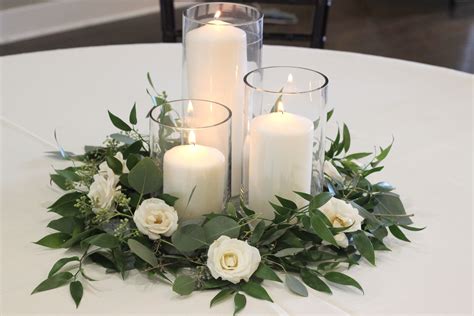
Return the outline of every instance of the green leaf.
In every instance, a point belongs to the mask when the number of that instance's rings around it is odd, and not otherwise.
[[[71,235],[59,232],[58,233],[54,233],[46,236],[39,240],[39,241],[35,242],[36,244],[51,248],[60,248],[63,246],[64,242],[70,238],[70,236]]]
[[[53,266],[50,271],[48,275],[48,278],[52,277],[52,276],[68,263],[71,262],[80,260],[79,257],[75,256],[72,257],[64,258],[58,260]]]
[[[101,234],[95,235],[88,238],[84,240],[84,242],[101,248],[114,248],[119,246],[120,244],[119,240],[115,237],[107,233],[103,233]]]
[[[207,242],[211,243],[218,238],[223,235],[227,236],[231,238],[238,238],[240,231],[240,227],[236,221],[226,216],[216,216],[205,223],[203,226],[204,231],[206,235]]]
[[[136,107],[136,103],[134,103],[134,104],[131,111],[129,115],[129,121],[132,125],[136,125],[137,123]]]
[[[379,182],[373,185],[373,189],[374,191],[383,192],[389,192],[394,190],[396,188],[389,183],[385,182]]]
[[[73,275],[69,272],[62,272],[56,274],[40,283],[33,291],[31,294],[32,294],[57,288],[66,284],[72,279]]]
[[[276,197],[282,206],[289,209],[294,210],[298,208],[296,204],[292,201],[279,196],[276,196]]]
[[[142,157],[138,154],[134,153],[127,155],[127,159],[126,164],[128,169],[131,170],[140,162],[141,158]]]
[[[48,211],[53,212],[65,217],[71,217],[79,215],[80,211],[75,205],[77,201],[69,201],[71,202],[64,203],[55,207],[50,209],[51,210]]]
[[[421,231],[427,228],[425,227],[420,228],[406,225],[398,225],[401,227],[407,230],[412,231]]]
[[[74,217],[62,217],[62,218],[51,221],[47,226],[48,227],[63,233],[65,233],[69,235],[73,235],[78,233],[82,231],[83,229],[83,223],[78,219]]]
[[[364,293],[364,291],[360,284],[355,280],[347,275],[339,272],[329,272],[324,275],[324,276],[328,281],[339,284],[348,286],[352,286],[358,289],[363,293]]]
[[[52,182],[53,182],[60,188],[64,190],[68,190],[67,179],[62,176],[61,176],[57,174],[51,174],[50,177]]]
[[[393,144],[393,139],[392,142],[389,146],[384,149],[381,149],[381,152],[375,158],[377,162],[372,166],[374,166],[383,160],[387,157],[391,149]]]
[[[146,157],[141,160],[130,172],[128,176],[128,180],[133,189],[135,189],[138,193],[143,194],[147,194],[159,191],[162,185],[162,176],[158,168],[151,158]]]
[[[230,202],[227,204],[226,213],[230,216],[236,218],[237,216],[237,212],[236,208],[232,202]]]
[[[302,269],[300,273],[300,275],[304,283],[310,287],[318,291],[330,294],[332,294],[332,292],[328,285],[323,281],[322,281],[316,273],[308,269]]]
[[[267,265],[262,262],[261,262],[258,268],[255,272],[254,275],[259,278],[278,282],[282,282],[282,281],[274,271]]]
[[[107,156],[106,159],[107,165],[113,170],[114,174],[118,175],[122,174],[123,167],[121,162],[116,158],[112,156]]]
[[[370,240],[372,244],[375,251],[391,251],[382,241],[374,237],[369,237]]]
[[[397,223],[395,224],[409,225],[413,223],[411,219],[407,215],[402,202],[397,194],[386,192],[388,193],[381,193],[376,195],[375,199],[377,203],[374,208],[374,215],[382,214],[383,215],[388,215],[387,218],[392,222]]]
[[[51,209],[59,207],[66,204],[72,203],[76,203],[76,200],[80,198],[83,194],[84,193],[76,192],[69,192],[71,193],[67,193],[62,196],[50,206],[47,208]]]
[[[227,289],[223,289],[217,293],[211,301],[210,303],[210,307],[230,297],[235,291],[233,289],[225,288]]]
[[[176,232],[172,236],[172,243],[179,251],[184,252],[190,252],[200,248],[207,245],[205,232],[202,227],[196,224],[191,224],[184,226],[180,226]]]
[[[137,141],[129,136],[119,133],[114,133],[108,136],[112,137],[111,138],[119,142],[124,144],[129,145]]]
[[[115,264],[116,268],[120,273],[123,280],[125,280],[126,266],[125,256],[121,249],[118,247],[117,247],[112,250],[112,254]]]
[[[304,199],[309,202],[313,199],[313,196],[310,194],[302,192],[294,191],[294,193],[295,193]]]
[[[308,296],[308,292],[307,289],[303,283],[301,282],[296,278],[289,274],[286,274],[285,283],[288,288],[294,293],[301,296],[306,297]]]
[[[171,206],[175,206],[174,205],[178,199],[178,198],[169,194],[163,193],[164,194],[159,194],[156,196],[160,199],[164,200],[166,203],[167,204]]]
[[[329,229],[321,218],[316,216],[312,216],[311,219],[311,225],[317,235],[322,239],[328,242],[333,245],[338,247],[337,243],[333,235]]]
[[[255,227],[253,230],[251,235],[249,239],[249,243],[254,245],[258,242],[259,242],[265,230],[266,226],[264,221],[262,219]]]
[[[76,305],[76,309],[78,307],[82,299],[83,295],[83,287],[81,282],[79,281],[74,281],[70,283],[70,293]]]
[[[373,153],[367,152],[358,152],[360,153],[355,153],[345,156],[345,159],[348,160],[355,160],[359,159],[364,158],[372,154]]]
[[[81,241],[89,236],[91,236],[97,230],[93,229],[90,229],[73,236],[65,242],[62,246],[64,248],[69,248],[73,246],[80,241]]]
[[[332,194],[328,192],[324,192],[317,195],[312,198],[309,205],[309,209],[316,209],[324,205],[332,198]]]
[[[142,141],[140,140],[138,140],[136,141],[127,147],[123,153],[123,155],[126,159],[127,158],[132,154],[139,154],[140,151],[143,145]]]
[[[351,141],[350,133],[348,128],[346,124],[344,124],[343,127],[343,143],[344,151],[347,153],[350,147]]]
[[[148,248],[141,243],[133,239],[129,239],[128,241],[128,245],[131,251],[140,258],[149,264],[153,267],[157,266],[158,265],[158,261],[153,251]]]
[[[245,308],[246,304],[246,297],[243,295],[239,293],[236,293],[234,297],[234,312],[233,314],[234,316]]]
[[[353,232],[353,236],[354,244],[356,248],[364,258],[368,260],[371,264],[375,265],[375,255],[373,246],[366,234],[362,231],[360,230],[354,233]]]
[[[114,126],[121,130],[125,131],[127,132],[132,130],[132,128],[126,123],[121,119],[113,114],[109,111],[108,110],[109,117]]]
[[[306,249],[302,248],[286,248],[281,250],[280,250],[273,255],[276,257],[280,257],[293,256],[298,253],[302,252],[302,251]]]
[[[192,293],[196,286],[196,279],[186,275],[179,275],[175,280],[172,287],[173,291],[179,294],[180,295],[188,295]]]
[[[241,290],[250,296],[251,296],[258,299],[266,300],[272,302],[274,302],[273,301],[265,289],[259,284],[253,281],[248,281],[250,282],[244,283],[240,286]]]
[[[328,113],[327,111],[326,120],[327,121],[329,121],[331,118],[334,112],[334,109],[331,109]]]
[[[396,225],[392,225],[388,227],[393,236],[396,237],[396,238],[406,242],[410,242],[410,241],[400,229]]]

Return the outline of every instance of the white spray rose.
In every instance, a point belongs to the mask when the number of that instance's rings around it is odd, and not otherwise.
[[[207,265],[212,275],[215,279],[220,278],[236,284],[243,280],[247,281],[257,269],[261,260],[260,254],[257,248],[251,246],[246,242],[225,236],[221,236],[210,245],[208,252],[208,256]]]
[[[324,172],[328,177],[337,182],[343,182],[344,180],[343,176],[342,176],[331,162],[326,160],[324,163]]]
[[[323,212],[334,227],[349,227],[345,232],[353,232],[357,231],[361,229],[361,224],[364,218],[360,216],[358,210],[348,203],[342,200],[333,197],[325,204],[319,208]],[[335,236],[336,241],[339,246],[345,248],[348,246],[348,239],[343,231]]]
[[[169,237],[175,232],[178,226],[178,214],[174,208],[166,204],[163,200],[155,198],[149,198],[151,199],[144,200],[136,210],[133,219],[139,231],[153,240],[159,239],[161,235]]]
[[[93,176],[94,182],[90,185],[88,196],[92,203],[94,213],[99,209],[110,209],[112,206],[116,195],[120,189],[117,185],[119,180],[114,174],[112,170],[108,170],[105,175],[98,174]]]

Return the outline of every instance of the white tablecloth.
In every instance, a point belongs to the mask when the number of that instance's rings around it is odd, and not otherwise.
[[[269,284],[269,290],[277,305],[249,298],[244,315],[259,314],[301,315],[436,314],[471,314],[472,294],[472,139],[473,76],[452,70],[403,61],[356,54],[322,50],[266,46],[264,50],[264,65],[295,65],[316,69],[328,75],[330,82],[329,104],[336,108],[333,124],[346,122],[353,133],[353,148],[360,151],[371,150],[376,145],[388,145],[394,136],[395,144],[382,175],[376,175],[375,180],[382,178],[396,185],[409,211],[416,213],[415,224],[429,227],[421,233],[406,233],[413,242],[409,244],[390,239],[391,252],[378,252],[376,268],[363,263],[348,272],[365,287],[365,296],[349,289],[336,289],[333,296],[311,291],[309,299],[290,294],[281,284]],[[53,129],[57,129],[59,140],[67,150],[79,152],[82,144],[96,144],[114,129],[108,121],[106,109],[123,116],[127,115],[134,101],[138,104],[145,132],[147,127],[144,115],[150,104],[145,92],[147,71],[151,72],[159,89],[167,91],[171,99],[180,97],[181,46],[177,44],[152,44],[83,48],[1,57],[1,161],[1,314],[111,314],[231,314],[234,304],[229,301],[209,309],[209,301],[215,292],[193,293],[191,298],[179,298],[165,284],[151,283],[144,276],[133,275],[124,283],[117,275],[105,275],[93,268],[90,273],[102,280],[86,285],[83,302],[77,312],[66,287],[30,296],[31,290],[44,279],[54,261],[64,255],[64,250],[49,250],[31,243],[51,231],[44,226],[55,216],[43,208],[57,198],[60,193],[48,184],[52,167],[65,167],[65,163],[46,157],[45,151],[54,150]]]

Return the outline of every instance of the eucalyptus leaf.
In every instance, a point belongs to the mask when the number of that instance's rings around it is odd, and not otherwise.
[[[262,219],[255,227],[253,230],[249,239],[249,243],[254,245],[259,242],[265,230],[266,226],[264,221]]]
[[[191,294],[194,290],[196,286],[196,279],[190,276],[186,275],[179,275],[175,280],[172,287],[173,291],[179,294],[180,295],[187,295]]]
[[[201,226],[194,224],[184,226],[180,226],[176,232],[172,236],[172,243],[179,251],[184,252],[191,252],[200,248],[207,245],[206,235],[204,230]]]
[[[122,169],[123,167],[121,162],[116,158],[112,156],[107,156],[106,158],[106,162],[109,168],[111,168],[116,175],[118,175],[122,174]]]
[[[396,194],[388,192],[384,193],[376,194],[375,200],[378,202],[374,208],[374,214],[390,215],[387,218],[397,224],[409,225],[413,223],[411,219],[407,215],[399,196]]]
[[[128,239],[128,245],[131,251],[140,258],[149,264],[153,267],[157,266],[158,265],[158,261],[153,251],[136,240],[132,239]]]
[[[293,256],[305,250],[304,248],[286,248],[276,252],[274,255],[276,257],[280,257]]]
[[[100,233],[102,234],[95,235],[88,238],[84,240],[85,243],[96,246],[102,248],[114,248],[119,246],[120,244],[118,239],[112,235],[105,233]]]
[[[118,133],[114,133],[110,135],[111,138],[119,142],[124,144],[129,145],[137,141],[129,136],[122,134]]]
[[[289,274],[286,274],[285,283],[288,288],[294,293],[301,296],[306,297],[308,296],[308,292],[307,289],[303,283],[301,282],[296,278]]]
[[[159,191],[162,185],[162,177],[160,172],[158,168],[151,158],[146,157],[141,160],[130,172],[128,176],[128,180],[133,189],[135,189],[138,193],[143,194],[147,194]]]
[[[203,225],[203,229],[206,235],[207,242],[211,243],[218,238],[223,235],[227,236],[231,238],[238,238],[240,231],[240,227],[236,221],[226,216],[218,216],[213,218],[208,221]]]

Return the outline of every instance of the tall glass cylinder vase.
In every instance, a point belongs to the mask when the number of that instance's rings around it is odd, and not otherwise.
[[[229,107],[233,113],[232,132],[233,139],[232,150],[232,196],[239,195],[242,165],[241,156],[243,141],[243,109],[244,89],[243,78],[246,73],[261,66],[261,57],[263,22],[263,14],[255,8],[247,5],[222,2],[215,2],[211,3],[201,3],[191,7],[183,13],[183,90],[185,98],[213,100]]]
[[[269,202],[279,203],[275,195],[292,200],[300,207],[307,203],[295,191],[314,194],[322,191],[326,113],[326,99],[328,80],[325,75],[314,70],[296,67],[282,67],[259,68],[247,74],[244,79],[246,87],[245,124],[244,132],[243,171],[241,196],[250,208],[265,218],[274,219],[274,212]]]
[[[159,170],[163,175],[163,192],[178,198],[175,205],[180,220],[197,218],[208,213],[218,213],[222,211],[230,196],[231,128],[231,111],[226,107],[213,101],[185,99],[181,100],[171,101],[155,107],[149,112],[150,122],[150,138],[151,156],[157,165]]]

